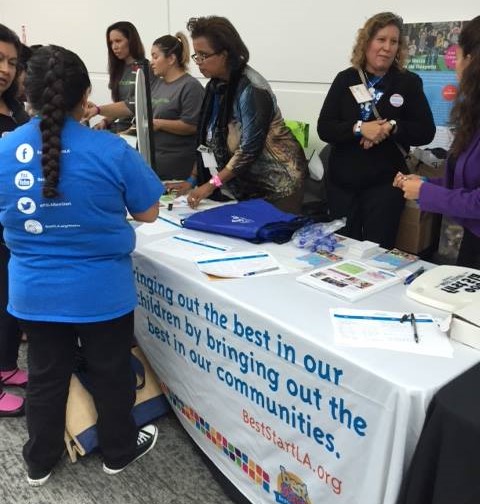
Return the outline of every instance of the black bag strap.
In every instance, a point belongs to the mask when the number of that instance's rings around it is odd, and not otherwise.
[[[409,159],[410,155],[406,151],[398,142],[394,141],[395,144],[400,151],[402,155],[405,159]],[[372,99],[372,109],[374,114],[377,119],[382,119],[382,118],[378,110],[374,101]],[[359,67],[358,72],[358,73],[362,82],[368,90],[368,88],[365,76],[362,70]]]

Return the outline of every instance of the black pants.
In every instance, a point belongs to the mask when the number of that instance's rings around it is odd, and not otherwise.
[[[0,371],[12,370],[17,367],[18,352],[20,343],[20,338],[21,334],[17,319],[7,312],[8,296],[8,262],[10,257],[10,253],[6,246],[1,241],[1,233],[0,236]]]
[[[333,219],[347,217],[347,225],[338,232],[347,236],[359,240],[367,240],[377,243],[382,247],[389,249],[394,247],[402,210],[404,206],[403,194],[399,189],[392,187],[391,183],[382,185],[377,185],[356,191],[342,188],[328,181],[327,188],[328,202],[331,215]]]
[[[462,266],[473,268],[480,269],[480,237],[474,234],[469,230],[464,228],[464,234],[459,251],[459,254],[457,260],[457,265]]]
[[[131,348],[133,340],[133,311],[126,315],[109,321],[90,323],[51,323],[20,320],[20,324],[28,337],[28,356],[29,378],[27,389],[26,410],[29,439],[24,447],[24,458],[29,468],[40,471],[52,469],[64,451],[65,412],[71,374],[74,368],[77,341],[80,341],[88,370],[88,377],[91,384],[93,397],[98,414],[97,428],[99,445],[107,465],[120,466],[129,462],[135,454],[137,429],[131,412],[135,401],[135,378],[131,364]]]

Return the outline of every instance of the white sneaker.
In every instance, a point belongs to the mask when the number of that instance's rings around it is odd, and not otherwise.
[[[104,472],[110,475],[113,475],[123,471],[126,467],[140,458],[152,449],[155,445],[157,440],[158,434],[158,429],[155,425],[151,424],[139,429],[138,433],[136,449],[134,457],[131,461],[121,467],[108,467],[104,462],[103,467]]]
[[[47,472],[45,471],[38,471],[34,472],[29,470],[27,476],[27,481],[30,486],[36,487],[44,485],[46,482],[50,477],[52,473],[52,471]]]

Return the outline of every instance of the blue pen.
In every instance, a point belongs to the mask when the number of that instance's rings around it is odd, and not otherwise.
[[[404,281],[404,285],[408,285],[413,282],[416,278],[425,272],[425,268],[422,266],[415,271],[411,274],[406,277]]]

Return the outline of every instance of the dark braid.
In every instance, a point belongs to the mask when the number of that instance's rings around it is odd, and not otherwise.
[[[59,194],[57,188],[60,176],[61,144],[61,132],[67,116],[82,100],[85,94],[91,86],[87,70],[81,59],[74,53],[61,47],[54,45],[42,47],[35,51],[28,64],[25,86],[28,99],[35,111],[41,115],[40,128],[42,139],[42,156],[41,161],[44,179],[43,194],[44,198],[56,198]]]
[[[42,135],[42,157],[41,161],[43,170],[44,181],[43,188],[43,196],[46,198],[54,198],[58,196],[57,186],[59,180],[61,144],[60,137],[66,114],[64,95],[64,84],[62,78],[64,71],[63,62],[59,51],[53,51],[48,61],[45,77],[45,88],[43,94],[43,106],[39,111],[41,115],[40,128]]]

